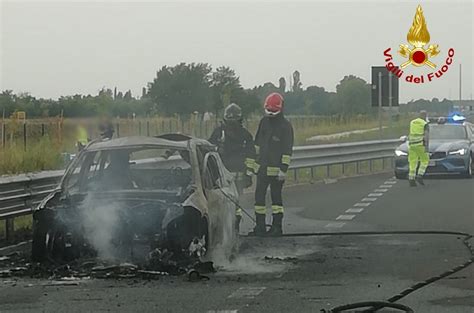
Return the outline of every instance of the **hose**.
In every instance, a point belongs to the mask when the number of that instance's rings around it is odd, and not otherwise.
[[[373,308],[375,307],[379,309],[384,308],[390,308],[397,309],[403,311],[407,313],[414,313],[414,310],[407,306],[401,304],[393,303],[382,301],[369,301],[365,302],[361,302],[339,306],[328,311],[321,311],[324,313],[324,312],[331,313],[337,313],[349,310],[364,308],[370,307]]]
[[[465,269],[474,263],[474,246],[469,242],[473,237],[472,235],[467,233],[454,231],[365,231],[361,232],[340,232],[302,233],[283,234],[282,237],[298,237],[321,236],[360,236],[383,235],[445,235],[458,236],[462,237],[462,241],[470,254],[470,257],[466,261],[459,265],[444,272],[417,283],[405,289],[398,294],[391,297],[385,301],[363,302],[345,305],[334,308],[328,311],[323,311],[321,312],[336,313],[351,309],[360,308],[364,308],[371,307],[361,312],[375,312],[383,308],[395,308],[409,312],[414,312],[410,308],[402,306],[398,307],[392,306],[396,302],[414,292],[435,282]]]
[[[336,313],[351,309],[371,307],[361,312],[369,313],[378,311],[383,308],[393,308],[408,312],[415,312],[411,309],[403,305],[394,303],[410,294],[435,282],[458,272],[470,266],[474,261],[474,246],[469,242],[474,236],[468,233],[453,231],[422,231],[416,230],[414,231],[373,231],[351,232],[319,232],[283,234],[282,237],[299,237],[322,236],[362,236],[385,235],[444,235],[459,236],[463,238],[462,242],[470,254],[470,258],[461,264],[438,275],[429,278],[423,281],[417,283],[384,301],[376,301],[362,302],[340,306],[324,312],[331,313]],[[255,220],[239,203],[220,188],[219,189],[223,195],[239,208],[255,223]]]

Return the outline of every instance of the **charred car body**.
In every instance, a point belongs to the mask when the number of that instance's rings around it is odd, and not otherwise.
[[[109,259],[128,259],[159,249],[181,253],[203,253],[208,249],[224,241],[233,243],[235,211],[238,195],[232,176],[225,168],[213,145],[206,141],[176,134],[157,137],[129,137],[93,142],[83,149],[68,167],[56,191],[43,200],[33,214],[33,232],[32,259],[38,261],[47,259],[70,260],[92,252]]]

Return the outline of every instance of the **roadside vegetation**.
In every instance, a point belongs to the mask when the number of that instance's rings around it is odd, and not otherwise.
[[[65,119],[59,124],[47,119],[39,119],[37,120],[28,120],[25,128],[9,123],[4,129],[6,133],[4,145],[0,144],[0,175],[10,175],[28,172],[59,169],[63,167],[69,154],[76,153],[74,130],[79,119]],[[373,131],[361,134],[352,134],[348,136],[326,140],[308,140],[311,136],[334,134],[348,131],[370,129],[378,127],[378,121],[371,116],[361,115],[347,118],[325,116],[289,116],[295,130],[295,145],[306,145],[395,138],[406,134],[409,116],[401,116],[398,121],[392,123],[392,128],[384,128],[383,132]],[[185,120],[174,118],[151,118],[134,120],[122,119],[113,120],[117,136],[146,135],[152,136],[172,132],[179,132],[207,139],[216,124],[215,120],[202,122],[192,118]],[[90,138],[98,138],[98,133],[95,120],[91,119],[79,120],[89,127]],[[258,115],[244,122],[251,132],[255,133],[259,122]],[[384,120],[383,124],[387,126],[388,122]],[[26,129],[26,136],[22,133]]]

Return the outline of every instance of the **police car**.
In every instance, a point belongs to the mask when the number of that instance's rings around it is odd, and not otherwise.
[[[473,172],[474,162],[474,141],[473,137],[474,129],[474,125],[466,121],[463,116],[454,114],[446,118],[438,118],[434,121],[430,119],[429,128],[429,151],[430,159],[426,174],[457,174],[466,177],[471,177]],[[400,179],[407,177],[409,169],[408,162],[408,143],[406,135],[400,138],[403,143],[395,149],[395,176]]]

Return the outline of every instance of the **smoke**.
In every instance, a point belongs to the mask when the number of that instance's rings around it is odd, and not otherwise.
[[[83,203],[81,208],[79,208],[81,222],[84,227],[84,237],[97,252],[99,258],[106,260],[116,260],[121,258],[116,245],[114,245],[114,240],[117,240],[120,231],[119,227],[120,223],[120,216],[123,209],[118,203],[105,203],[101,201],[95,201],[88,197]]]

